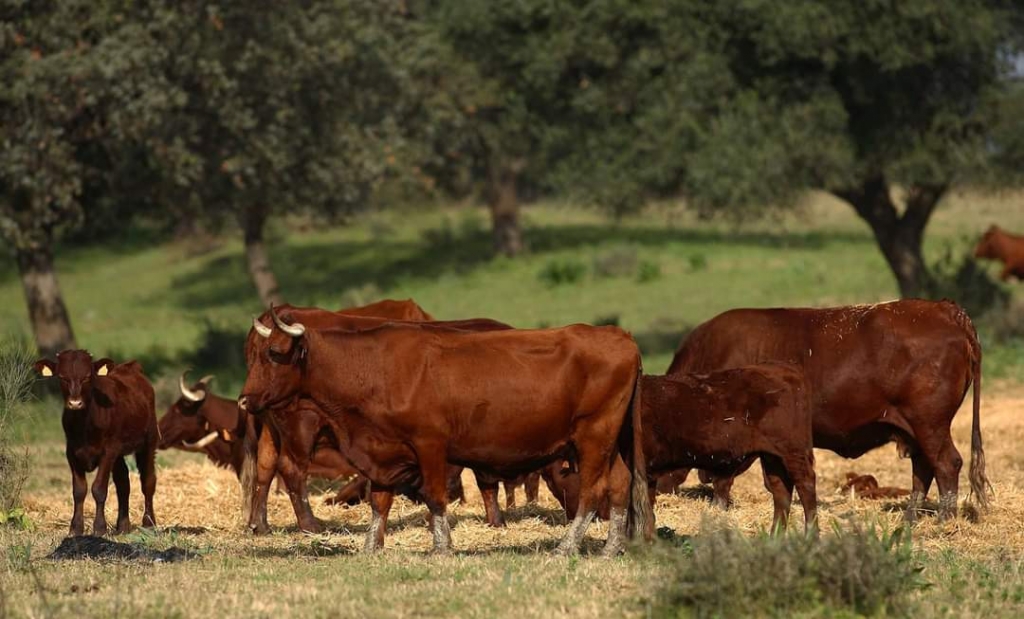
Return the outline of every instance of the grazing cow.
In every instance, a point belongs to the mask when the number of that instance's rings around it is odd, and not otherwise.
[[[266,515],[266,503],[270,484],[275,474],[280,472],[293,504],[299,526],[302,531],[317,532],[322,529],[309,507],[305,479],[308,472],[309,457],[317,436],[334,436],[318,406],[302,396],[295,401],[254,416],[253,422],[259,431],[247,435],[247,439],[258,437],[258,444],[248,443],[246,449],[246,463],[242,476],[243,497],[252,497],[247,505],[249,528],[260,535],[269,531]],[[349,310],[332,312],[316,308],[298,308],[286,305],[279,309],[290,319],[299,320],[315,328],[334,327],[356,329],[376,328],[392,319],[388,316],[374,317],[354,314]],[[489,521],[490,526],[504,526],[497,498],[499,479],[482,472],[475,472]],[[510,325],[487,319],[430,322],[441,327],[478,331],[511,329]],[[377,311],[387,311],[407,316],[429,316],[411,301],[375,305]],[[270,328],[265,325],[270,316],[265,315],[255,319],[246,344],[246,356],[248,360],[261,333],[269,334]],[[334,501],[349,503],[360,495],[362,481],[357,479],[353,484],[342,489]],[[407,304],[412,304],[419,312],[406,312]],[[356,308],[363,315],[368,308]]]
[[[83,506],[86,493],[86,473],[96,471],[91,491],[96,505],[92,534],[101,536],[107,533],[105,506],[110,478],[112,472],[118,501],[117,534],[130,530],[129,509],[130,481],[124,456],[134,454],[141,481],[145,504],[142,526],[155,527],[156,523],[153,507],[153,496],[156,487],[155,454],[158,438],[154,390],[136,361],[119,364],[105,358],[94,362],[90,354],[83,350],[66,350],[57,354],[56,361],[41,359],[35,363],[35,369],[42,377],[55,377],[59,379],[64,402],[62,422],[66,438],[66,454],[72,477],[74,509],[69,532],[77,537],[83,534]]]
[[[795,366],[771,363],[715,372],[705,375],[643,376],[641,380],[643,447],[650,482],[663,477],[672,478],[677,470],[698,467],[722,476],[732,476],[748,467],[760,457],[766,487],[774,499],[773,532],[787,527],[794,485],[799,494],[808,530],[814,530],[816,521],[816,495],[809,390],[802,372]],[[576,515],[579,481],[570,469],[546,470],[544,479],[571,519]],[[606,506],[602,506],[602,517],[607,517]],[[650,500],[654,500],[652,484]]]
[[[209,392],[208,382],[214,377],[207,376],[189,387],[183,373],[179,380],[180,395],[160,420],[160,449],[175,448],[187,451],[203,453],[218,466],[231,469],[240,478],[245,457],[244,435],[247,430],[247,414],[238,409],[237,400],[230,400]],[[352,476],[357,473],[335,447],[333,440],[321,435],[316,442],[307,470],[309,476],[333,480]]]
[[[186,373],[179,378],[179,397],[159,420],[160,439],[159,449],[177,448],[182,450],[203,453],[218,466],[231,469],[239,476],[244,458],[243,441],[234,439],[244,432],[246,416],[238,410],[237,401],[221,397],[209,392],[209,383],[213,376],[207,376],[189,387],[186,382]]]
[[[373,484],[371,503],[373,518],[365,546],[369,551],[383,546],[383,526],[395,489],[413,488],[423,497],[431,514],[434,551],[447,552],[451,543],[446,512],[446,469],[449,462],[502,477],[521,475],[557,458],[573,457],[581,473],[580,510],[558,550],[574,554],[600,502],[610,499],[611,521],[605,553],[620,552],[626,527],[650,536],[653,519],[647,494],[639,415],[633,411],[640,372],[640,354],[630,335],[615,327],[576,326],[544,330],[459,331],[427,323],[390,323],[366,330],[308,329],[302,323],[285,324],[271,308],[275,328],[249,352],[249,372],[238,404],[246,410],[262,411],[287,403],[301,393],[319,406],[335,430],[344,453]]]
[[[879,485],[875,477],[871,475],[860,475],[855,472],[849,472],[845,475],[847,480],[842,487],[842,492],[848,492],[852,491],[858,498],[871,500],[889,498],[897,498],[909,495],[910,491],[899,488],[887,486],[883,487]]]
[[[913,489],[907,515],[912,520],[934,477],[940,489],[941,518],[955,514],[962,461],[950,434],[950,424],[972,383],[974,390],[970,480],[972,493],[984,508],[988,501],[980,422],[981,370],[982,351],[973,324],[963,309],[950,301],[901,300],[886,303],[821,309],[739,309],[726,312],[697,327],[678,349],[667,374],[705,373],[717,370],[773,361],[801,365],[811,388],[814,445],[852,459],[893,440],[912,461]],[[716,477],[716,498],[725,505],[733,477]]]
[[[1007,233],[998,226],[992,225],[984,234],[979,241],[974,251],[974,257],[999,261],[1004,265],[1000,275],[1000,280],[1007,281],[1013,276],[1020,280],[1024,280],[1024,236]]]

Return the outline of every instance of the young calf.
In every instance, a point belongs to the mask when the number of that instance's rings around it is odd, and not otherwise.
[[[145,503],[143,526],[152,527],[156,525],[153,507],[156,478],[154,458],[158,437],[154,391],[136,361],[116,365],[109,359],[94,360],[85,350],[67,350],[58,354],[55,362],[47,359],[37,361],[34,368],[44,377],[58,377],[64,400],[62,422],[66,438],[66,455],[72,475],[74,510],[69,532],[73,535],[83,535],[83,505],[86,493],[86,472],[97,471],[92,488],[96,511],[93,527],[93,535],[106,535],[105,505],[110,475],[112,471],[118,500],[117,533],[124,533],[130,529],[128,506],[130,490],[129,475],[124,455],[134,454],[141,480]]]
[[[816,524],[816,494],[809,393],[803,374],[797,367],[783,364],[762,364],[704,374],[687,374],[670,377],[645,375],[642,380],[642,402],[645,452],[649,478],[684,467],[704,469],[720,476],[733,476],[748,467],[754,459],[760,458],[766,487],[774,498],[773,532],[786,527],[795,486],[804,510],[806,526],[811,531]]]

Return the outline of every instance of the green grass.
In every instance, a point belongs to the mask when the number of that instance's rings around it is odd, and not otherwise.
[[[370,214],[345,227],[279,233],[271,255],[286,301],[334,307],[381,297],[413,298],[441,319],[487,316],[526,328],[614,318],[645,344],[645,367],[652,372],[663,372],[683,330],[727,309],[740,306],[819,305],[871,302],[896,297],[895,284],[866,226],[845,205],[817,195],[800,212],[780,219],[740,225],[698,221],[685,211],[663,207],[614,223],[598,212],[549,204],[531,207],[524,213],[529,254],[517,260],[490,259],[485,213],[471,208]],[[79,344],[97,354],[139,358],[153,376],[172,373],[188,362],[201,372],[218,371],[241,357],[231,337],[247,330],[251,315],[261,310],[245,271],[240,242],[227,238],[197,255],[190,243],[67,248],[57,252],[59,276]],[[1013,229],[1024,229],[1024,210],[1003,199],[969,195],[952,198],[935,216],[925,250],[936,259],[950,243],[960,252],[993,220]],[[0,303],[9,310],[0,321],[0,328],[29,335],[20,284],[10,264],[0,274]],[[624,251],[659,272],[656,277],[608,276],[593,273],[603,256]],[[581,264],[587,271],[574,283],[552,285],[543,275],[550,264]],[[992,354],[996,374],[1007,375],[1010,355]],[[237,367],[220,384],[220,389],[235,389],[241,379]],[[210,328],[222,335],[200,356],[194,352],[207,340]]]

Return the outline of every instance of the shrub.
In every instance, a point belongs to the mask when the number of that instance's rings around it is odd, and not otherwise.
[[[592,267],[595,277],[628,277],[633,275],[636,270],[638,261],[636,248],[631,247],[617,247],[596,254],[592,260]]]
[[[567,284],[574,284],[581,281],[586,271],[585,265],[574,259],[569,258],[560,260],[552,260],[548,261],[538,274],[538,279],[550,287],[554,287]]]
[[[932,278],[928,286],[928,295],[933,298],[949,298],[964,307],[971,316],[979,316],[992,310],[1005,310],[1010,298],[1009,292],[989,276],[969,252],[957,257],[954,253],[952,247],[947,245],[942,256],[931,267]]]
[[[620,326],[620,316],[617,314],[611,314],[613,315],[601,316],[595,318],[592,324],[595,326]]]
[[[647,283],[659,279],[661,276],[661,270],[660,265],[654,262],[646,260],[644,260],[639,263],[637,274],[637,281],[640,283]]]
[[[31,388],[34,381],[32,362],[34,357],[27,345],[20,341],[8,339],[0,342],[0,511],[5,514],[12,513],[20,503],[21,494],[28,472],[28,450],[17,450],[13,444],[13,423],[17,415],[21,414],[22,406],[31,395]]]
[[[708,261],[706,256],[702,253],[692,254],[688,257],[688,264],[691,272],[704,271],[708,266]]]
[[[877,527],[858,524],[847,530],[839,530],[818,540],[799,534],[772,537],[762,534],[751,538],[734,529],[709,530],[707,526],[684,544],[682,553],[678,549],[662,550],[670,555],[675,569],[653,604],[653,616],[668,617],[690,616],[705,617],[757,616],[786,617],[814,609],[827,616],[845,612],[863,615],[886,614],[892,616],[906,616],[910,610],[910,594],[924,586],[905,528],[887,531]]]

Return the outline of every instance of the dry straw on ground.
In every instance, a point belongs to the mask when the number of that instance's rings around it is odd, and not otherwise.
[[[925,516],[914,530],[915,538],[923,549],[953,547],[970,554],[989,554],[999,549],[1024,550],[1024,458],[1017,446],[1024,444],[1024,420],[1019,419],[1024,405],[1024,390],[1003,388],[999,394],[985,397],[982,421],[988,459],[988,472],[996,493],[990,511],[973,523],[969,507],[963,508],[968,517],[944,523]],[[172,527],[183,535],[202,533],[202,542],[214,548],[236,544],[246,538],[239,519],[239,486],[233,475],[195,456],[159,471],[157,514],[162,527]],[[565,518],[552,496],[542,487],[540,505],[523,506],[523,494],[519,491],[520,506],[509,513],[509,527],[495,530],[485,525],[480,498],[470,473],[465,478],[467,503],[450,506],[455,550],[479,552],[505,548],[523,551],[550,549],[565,531]],[[827,532],[836,521],[841,524],[851,516],[872,519],[895,527],[901,520],[905,500],[862,500],[840,491],[848,471],[874,475],[881,485],[908,488],[910,483],[910,461],[899,459],[894,446],[887,446],[852,462],[821,450],[816,453],[818,492],[822,529]],[[756,467],[736,482],[733,495],[735,504],[721,521],[752,533],[767,529],[771,520],[771,502]],[[708,490],[698,487],[694,475],[681,496],[659,496],[656,510],[659,527],[671,527],[679,536],[694,533],[706,515],[719,515],[707,500]],[[314,494],[311,500],[314,511],[326,524],[328,531],[319,538],[334,547],[357,551],[369,522],[369,507],[331,507],[322,502],[330,494]],[[426,508],[398,498],[391,513],[387,547],[422,553],[430,548],[430,536],[425,526]],[[41,529],[59,533],[66,529],[71,507],[67,490],[31,493],[24,500],[29,513]],[[284,493],[272,493],[268,513],[272,526],[291,535],[272,536],[266,543],[287,546],[297,539],[291,506]],[[966,461],[969,455],[970,414],[966,404],[953,423],[954,439]],[[607,532],[603,523],[591,527],[589,544],[595,547]],[[802,528],[802,512],[795,501],[791,526]],[[133,522],[140,522],[139,501],[132,501]],[[967,494],[966,474],[961,476],[961,504]],[[86,503],[87,518],[91,517],[91,500]],[[930,497],[937,494],[934,485]]]

